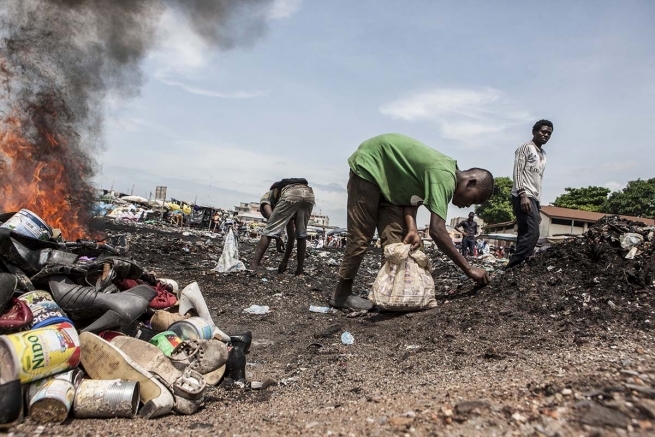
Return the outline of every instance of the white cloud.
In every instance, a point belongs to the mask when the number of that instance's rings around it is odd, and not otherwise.
[[[162,82],[170,86],[178,87],[189,93],[193,94],[219,98],[234,99],[247,99],[269,95],[270,91],[251,91],[253,92],[239,91],[227,93],[214,91],[188,85],[178,81],[168,79],[161,74],[156,74],[157,78]]]
[[[441,133],[444,138],[460,140],[469,140],[482,134],[498,133],[516,125],[524,123],[532,118],[527,111],[516,110],[501,91],[488,87],[480,89],[453,89],[443,88],[413,94],[382,105],[379,109],[381,113],[395,119],[404,120],[410,122],[429,121],[436,122],[440,125]]]
[[[289,17],[299,11],[301,7],[303,0],[274,0],[269,9],[268,10],[267,17],[269,20],[284,19]]]
[[[195,71],[204,67],[210,62],[211,58],[210,54],[215,51],[209,49],[207,43],[195,32],[189,26],[183,17],[172,9],[168,8],[163,12],[159,25],[157,38],[160,42],[158,50],[154,51],[149,58],[155,61],[158,73],[175,73],[187,76]]]
[[[623,189],[625,186],[625,184],[614,181],[609,181],[604,184],[604,187],[608,188],[612,191],[617,191]]]

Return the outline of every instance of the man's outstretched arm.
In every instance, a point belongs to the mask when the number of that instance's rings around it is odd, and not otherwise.
[[[473,279],[480,285],[485,285],[489,283],[490,279],[488,273],[483,269],[472,267],[466,260],[457,250],[453,244],[451,239],[446,229],[444,220],[436,214],[432,213],[430,223],[430,235],[439,249],[449,257],[456,265],[460,267],[467,276]]]

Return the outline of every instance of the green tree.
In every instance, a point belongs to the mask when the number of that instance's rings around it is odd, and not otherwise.
[[[629,181],[626,187],[622,190],[614,192],[611,194],[603,206],[602,212],[614,214],[628,215],[646,218],[655,218],[655,177],[647,180],[638,179],[635,181]]]
[[[575,209],[596,212],[601,212],[603,206],[607,200],[611,189],[597,186],[588,186],[590,187],[574,188],[566,187],[565,189],[566,193],[557,197],[553,205],[559,207]]]
[[[496,177],[494,180],[494,192],[488,201],[475,207],[475,213],[488,224],[492,224],[510,221],[514,219],[511,198],[511,192],[513,184],[512,180],[508,177]]]

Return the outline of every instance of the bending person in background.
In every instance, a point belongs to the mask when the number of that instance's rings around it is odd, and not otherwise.
[[[304,262],[306,250],[307,227],[315,201],[313,190],[304,178],[284,179],[273,184],[270,189],[260,200],[260,210],[262,214],[268,221],[255,252],[251,266],[251,270],[256,271],[272,239],[276,239],[278,251],[283,247],[281,236],[282,232],[286,228],[288,239],[283,258],[278,268],[280,274],[288,269],[288,261],[293,250],[294,240],[297,241],[297,259],[298,263],[295,275],[302,275],[304,271]]]
[[[539,238],[539,225],[541,221],[540,208],[540,197],[542,190],[542,182],[546,164],[546,155],[543,147],[549,140],[553,132],[553,124],[547,120],[539,120],[532,128],[533,139],[516,149],[513,174],[512,203],[514,213],[516,217],[518,228],[516,248],[508,263],[506,268],[511,268],[525,261],[532,255]]]
[[[475,168],[463,171],[458,169],[456,161],[444,155],[414,139],[400,134],[386,134],[365,141],[349,159],[350,175],[348,186],[347,216],[348,240],[339,272],[340,279],[329,305],[338,308],[347,308],[355,310],[369,310],[373,306],[370,301],[353,294],[352,289],[354,279],[377,228],[383,249],[387,244],[404,242],[416,248],[421,242],[416,223],[416,213],[419,205],[424,205],[431,213],[429,234],[440,250],[444,253],[471,278],[481,285],[486,285],[490,280],[487,272],[483,269],[472,267],[456,249],[446,229],[445,221],[449,202],[461,208],[485,202],[492,195],[494,183],[492,174],[486,170]]]

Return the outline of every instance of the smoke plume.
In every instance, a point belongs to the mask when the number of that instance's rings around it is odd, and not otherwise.
[[[270,0],[5,0],[0,8],[0,131],[0,212],[28,207],[54,226],[75,226],[64,219],[74,217],[82,225],[93,197],[92,178],[97,170],[96,156],[102,148],[104,101],[108,94],[126,99],[137,95],[143,82],[141,62],[147,54],[157,46],[157,28],[163,12],[169,7],[185,20],[179,25],[188,25],[211,46],[224,49],[251,44],[265,31],[265,10]],[[48,200],[59,196],[63,198],[54,211],[49,210]],[[78,230],[64,229],[69,235],[82,236]]]

